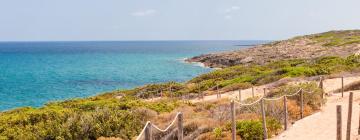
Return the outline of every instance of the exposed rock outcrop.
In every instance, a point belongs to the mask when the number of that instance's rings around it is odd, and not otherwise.
[[[269,62],[274,61],[285,59],[310,59],[325,56],[341,56],[343,57],[354,54],[359,54],[360,50],[360,30],[346,30],[342,31],[333,31],[317,34],[295,37],[289,40],[277,41],[270,43],[256,46],[249,48],[228,52],[201,55],[185,60],[191,62],[200,62],[209,67],[223,67],[234,66],[234,65],[251,63],[262,64]]]

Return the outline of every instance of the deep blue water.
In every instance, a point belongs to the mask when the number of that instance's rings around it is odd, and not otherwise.
[[[28,106],[38,107],[49,101],[62,100],[77,97],[83,97],[95,95],[99,93],[112,90],[129,88],[150,83],[156,83],[168,81],[175,81],[182,82],[190,79],[200,74],[211,71],[212,69],[200,67],[193,64],[188,64],[181,61],[184,58],[206,53],[238,49],[244,47],[244,45],[264,43],[264,41],[131,41],[125,42],[0,42],[0,110],[6,110],[17,107]]]

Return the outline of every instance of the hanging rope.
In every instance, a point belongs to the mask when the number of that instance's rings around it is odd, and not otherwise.
[[[286,94],[285,96],[289,97],[294,96],[299,94],[297,93],[301,93],[299,92],[303,89],[302,88],[300,89],[296,92],[292,94]]]
[[[136,140],[140,140],[140,139],[143,134],[144,132],[145,134],[145,131],[149,124],[150,126],[151,124],[150,120],[149,122],[148,120],[145,126],[144,126],[142,130],[138,136]]]
[[[257,100],[251,103],[247,104],[239,102],[235,100],[233,100],[234,102],[241,105],[242,106],[250,106],[255,104],[261,101],[264,97],[262,97]]]
[[[273,98],[266,98],[263,96],[257,100],[251,103],[246,103],[248,104],[239,102],[236,100],[233,101],[243,106],[248,106],[253,105],[257,103],[263,99],[265,100],[272,101],[282,99],[284,96],[289,97],[294,96],[298,94],[299,94],[302,89],[302,88],[300,89],[296,92],[291,94],[287,94],[279,97]]]
[[[177,114],[173,120],[170,124],[171,125],[167,125],[169,126],[164,129],[161,129],[157,126],[156,125],[152,125],[153,127],[159,131],[164,132],[168,131],[175,123],[180,113],[177,113]]]
[[[153,124],[152,125],[150,121],[147,122],[140,133],[136,139],[136,140],[140,140],[142,135],[144,135],[142,134],[146,132],[145,131],[148,126],[149,125],[150,125],[154,128],[161,132],[166,132],[174,125],[177,120],[180,113],[179,111],[173,120],[165,129],[161,129],[157,126]]]
[[[309,91],[303,90],[303,92],[310,93],[308,94],[315,92],[313,91]]]

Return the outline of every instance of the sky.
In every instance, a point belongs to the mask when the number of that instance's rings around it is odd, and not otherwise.
[[[111,40],[276,40],[289,38],[294,36],[328,31],[333,30],[360,29],[360,0],[0,0],[0,41],[88,41]]]

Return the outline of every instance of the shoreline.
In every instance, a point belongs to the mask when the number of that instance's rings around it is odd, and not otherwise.
[[[217,69],[221,69],[223,68],[214,67],[210,67],[206,65],[206,64],[202,62],[189,61],[187,61],[193,57],[189,57],[191,58],[183,58],[178,60],[182,62],[182,63],[191,64],[191,65],[200,67],[210,69],[219,70]],[[196,57],[195,55],[194,57]]]

